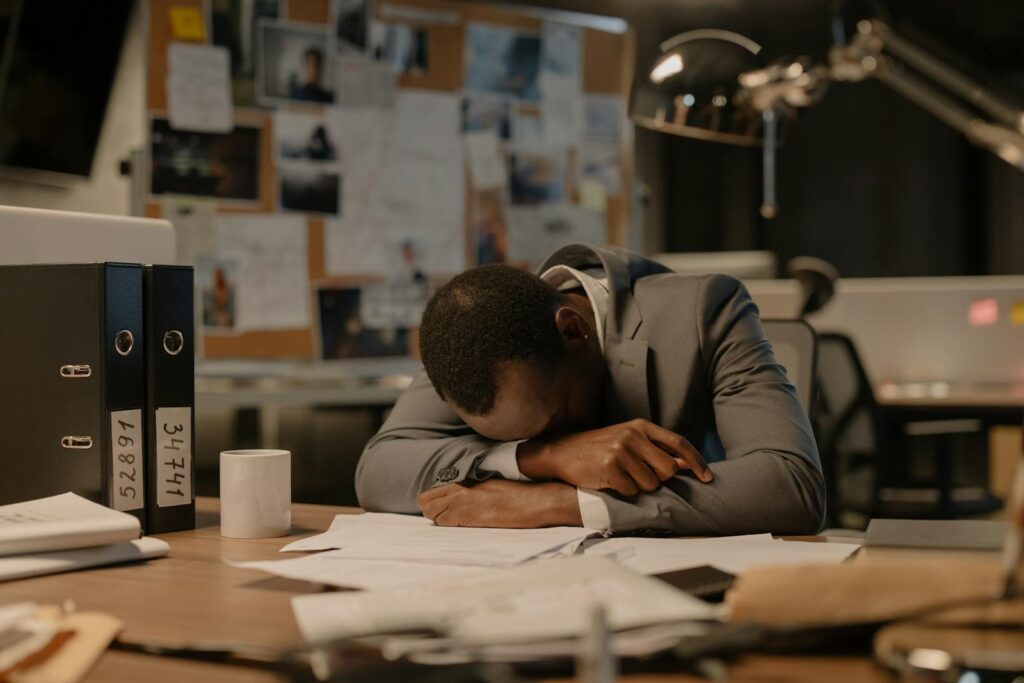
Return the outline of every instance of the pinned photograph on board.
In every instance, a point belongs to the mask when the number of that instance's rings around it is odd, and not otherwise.
[[[372,317],[368,321],[362,309],[363,289],[351,288],[323,288],[317,291],[320,328],[321,355],[324,360],[373,357],[400,356],[408,355],[410,351],[410,331],[408,327],[374,327]]]
[[[538,82],[541,54],[541,40],[537,34],[524,32],[516,29],[480,23],[469,23],[465,46],[465,73],[464,84],[466,89],[509,95],[521,99],[535,101],[540,100],[540,90]]]
[[[462,99],[462,132],[467,133],[494,130],[502,140],[507,140],[511,137],[512,127],[509,100],[501,97],[469,96]]]
[[[237,265],[235,261],[211,256],[199,256],[195,263],[195,284],[197,299],[201,306],[201,320],[204,327],[225,330],[234,330],[236,322],[236,309]]]
[[[369,0],[331,0],[331,14],[338,51],[344,53],[356,52],[361,53],[366,52],[368,46],[369,24]]]
[[[566,172],[564,154],[550,154],[517,152],[509,156],[509,178],[510,200],[512,204],[529,205],[561,201],[565,195],[565,182]]]
[[[280,164],[278,170],[280,188],[279,197],[280,206],[282,210],[333,215],[340,215],[342,202],[341,173],[335,169],[325,169],[314,164],[294,162]]]
[[[582,72],[582,46],[583,32],[580,27],[562,23],[546,22],[543,27],[542,68],[544,72],[578,80]]]
[[[275,100],[289,100],[322,103],[334,102],[333,82],[331,70],[332,61],[328,57],[328,36],[324,28],[309,24],[287,23],[263,20],[258,24],[260,52],[257,72],[261,98]]]
[[[276,19],[282,17],[284,0],[210,0],[210,13],[211,40],[214,45],[223,46],[229,50],[233,100],[236,106],[254,106],[256,102],[256,91],[254,77],[257,58],[256,51],[256,33],[259,22],[264,19]]]
[[[370,51],[374,59],[389,64],[395,74],[423,74],[429,70],[428,33],[424,28],[403,24],[373,22],[371,26]]]
[[[507,259],[507,227],[504,209],[503,192],[499,190],[489,190],[476,193],[472,208],[472,223],[475,240],[477,265],[483,265],[495,263],[505,263]]]
[[[249,201],[259,200],[260,156],[261,129],[257,128],[238,126],[229,133],[205,133],[173,130],[166,119],[153,119],[151,123],[150,152],[152,162],[151,191],[153,195],[172,194]]]
[[[318,115],[283,111],[277,111],[274,117],[274,137],[276,154],[282,159],[295,160],[326,161],[331,162],[338,161],[338,135],[330,118]]]

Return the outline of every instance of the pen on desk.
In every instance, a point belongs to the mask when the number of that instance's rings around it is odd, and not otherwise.
[[[1004,587],[1003,598],[1015,597],[1024,594],[1024,576],[1024,509],[1024,454],[1017,467],[1009,499],[1009,526],[1003,550]]]

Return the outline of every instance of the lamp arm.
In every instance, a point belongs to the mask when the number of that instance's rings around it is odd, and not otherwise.
[[[992,92],[897,34],[880,21],[873,20],[859,22],[856,36],[848,46],[834,48],[830,54],[830,77],[836,80],[862,80],[871,76],[966,136],[971,143],[988,149],[1008,163],[1024,171],[1024,112],[1008,104]],[[955,98],[951,94],[991,116],[995,122],[985,120]],[[905,65],[930,78],[930,82],[901,67]],[[948,90],[940,90],[932,82]]]
[[[880,21],[874,20],[867,23],[872,33],[879,37],[886,51],[950,91],[958,95],[978,109],[987,113],[994,119],[1017,131],[1024,132],[1024,111],[1011,105],[992,91],[982,86],[964,74],[914,44]]]

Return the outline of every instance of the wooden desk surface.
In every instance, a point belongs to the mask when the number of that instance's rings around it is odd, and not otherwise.
[[[124,639],[179,644],[189,641],[218,641],[287,648],[301,644],[289,601],[293,595],[321,590],[312,584],[273,577],[258,571],[236,568],[225,562],[281,558],[277,551],[288,541],[325,530],[337,513],[357,513],[357,509],[297,504],[293,508],[292,539],[228,540],[219,535],[217,499],[199,499],[197,530],[159,536],[171,545],[171,556],[142,563],[0,583],[0,603],[22,600],[59,604],[70,598],[79,610],[96,610],[113,614],[125,621]],[[243,681],[257,683],[279,681],[273,674],[245,668],[172,659],[112,650],[106,653],[86,680],[92,683],[156,683],[185,681],[234,683]],[[731,670],[730,681],[788,680],[793,681],[886,681],[893,680],[864,657],[752,656],[742,658]],[[660,674],[628,677],[634,683],[656,683],[697,680],[686,676]]]

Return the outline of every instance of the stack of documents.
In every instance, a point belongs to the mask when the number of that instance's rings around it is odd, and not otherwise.
[[[137,517],[96,504],[72,493],[65,494],[0,507],[0,581],[10,580],[83,568],[138,560],[166,555],[170,549],[165,542],[152,538],[139,538],[141,527]]]

